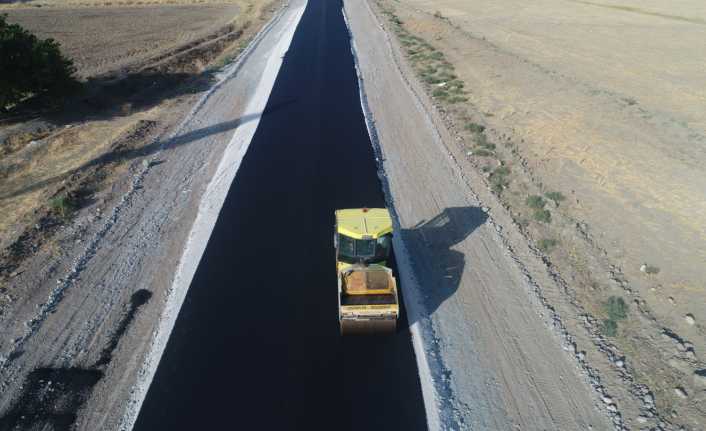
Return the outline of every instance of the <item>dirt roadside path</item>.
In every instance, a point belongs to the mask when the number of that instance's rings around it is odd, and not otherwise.
[[[532,252],[500,204],[492,196],[479,176],[462,167],[464,160],[445,144],[453,141],[422,91],[409,77],[409,73],[367,2],[345,1],[346,12],[352,32],[370,119],[376,132],[390,200],[394,207],[409,261],[400,265],[410,317],[423,348],[417,351],[431,428],[456,429],[609,429],[613,427],[599,396],[608,392],[583,367],[583,359],[577,360],[575,338],[566,332],[560,319],[546,299],[556,307],[569,309],[562,297],[562,287],[552,279],[536,253]],[[618,427],[622,425],[620,415],[612,415]]]
[[[263,73],[278,44],[293,22],[292,15],[306,2],[296,0],[276,14],[240,60],[222,71],[215,87],[193,98],[195,104],[188,114],[174,114],[174,128],[153,130],[147,127],[142,132],[160,148],[149,158],[132,164],[128,173],[106,194],[84,209],[72,224],[61,231],[60,249],[43,251],[11,281],[13,292],[27,292],[0,316],[3,337],[0,348],[0,429],[47,425],[61,428],[75,423],[77,429],[129,429],[133,418],[125,412],[136,413],[149,380],[150,366],[161,353],[159,346],[166,342],[164,319],[175,316],[184,293],[175,291],[172,282],[197,214],[205,209],[217,213],[222,203],[216,196],[204,203],[204,197],[225,152],[248,143],[232,139],[236,131],[260,114],[247,111],[251,99],[259,92]],[[180,286],[188,288],[188,280]]]

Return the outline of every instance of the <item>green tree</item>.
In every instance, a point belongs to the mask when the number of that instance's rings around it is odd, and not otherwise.
[[[59,43],[52,39],[41,40],[17,24],[7,24],[7,15],[0,15],[0,109],[4,109],[30,95],[46,95],[51,101],[56,101],[74,91],[78,88],[78,83],[74,76],[76,70],[72,61],[61,54]]]

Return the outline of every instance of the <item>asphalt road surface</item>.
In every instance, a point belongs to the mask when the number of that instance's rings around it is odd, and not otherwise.
[[[335,208],[385,206],[376,166],[360,105],[358,85],[340,1],[310,0],[285,59],[256,133],[229,192],[136,423],[135,430],[176,429],[386,429],[425,430],[426,422],[414,355],[404,317],[397,336],[342,338],[338,334],[335,264],[332,240]]]

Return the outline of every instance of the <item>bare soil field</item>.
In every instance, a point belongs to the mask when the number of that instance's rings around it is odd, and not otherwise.
[[[214,34],[233,21],[241,6],[235,3],[228,4],[123,6],[111,7],[53,7],[12,9],[6,10],[9,22],[19,24],[41,38],[53,38],[60,42],[64,53],[73,59],[81,77],[95,76],[118,70]]]
[[[381,0],[376,3],[417,76],[421,80],[469,162],[481,172],[559,279],[565,280],[567,294],[582,317],[567,325],[577,331],[587,328],[595,335],[582,358],[594,350],[608,356],[611,369],[604,369],[606,381],[628,388],[617,404],[628,421],[634,425],[663,422],[673,428],[703,429],[706,419],[704,381],[706,338],[703,325],[706,288],[706,76],[704,66],[706,55],[706,7],[700,2],[609,2],[544,0],[539,2],[439,0]],[[628,392],[638,402],[632,410]]]

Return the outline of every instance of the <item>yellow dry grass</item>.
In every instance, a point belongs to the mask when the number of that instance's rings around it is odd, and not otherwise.
[[[109,150],[111,142],[129,127],[133,119],[120,119],[111,121],[96,121],[84,126],[64,129],[32,144],[2,160],[2,166],[12,166],[10,172],[0,183],[0,214],[4,214],[0,221],[0,232],[11,235],[24,227],[23,221],[28,220],[35,209],[48,205],[50,196],[49,192],[61,185],[68,175],[99,157]]]

